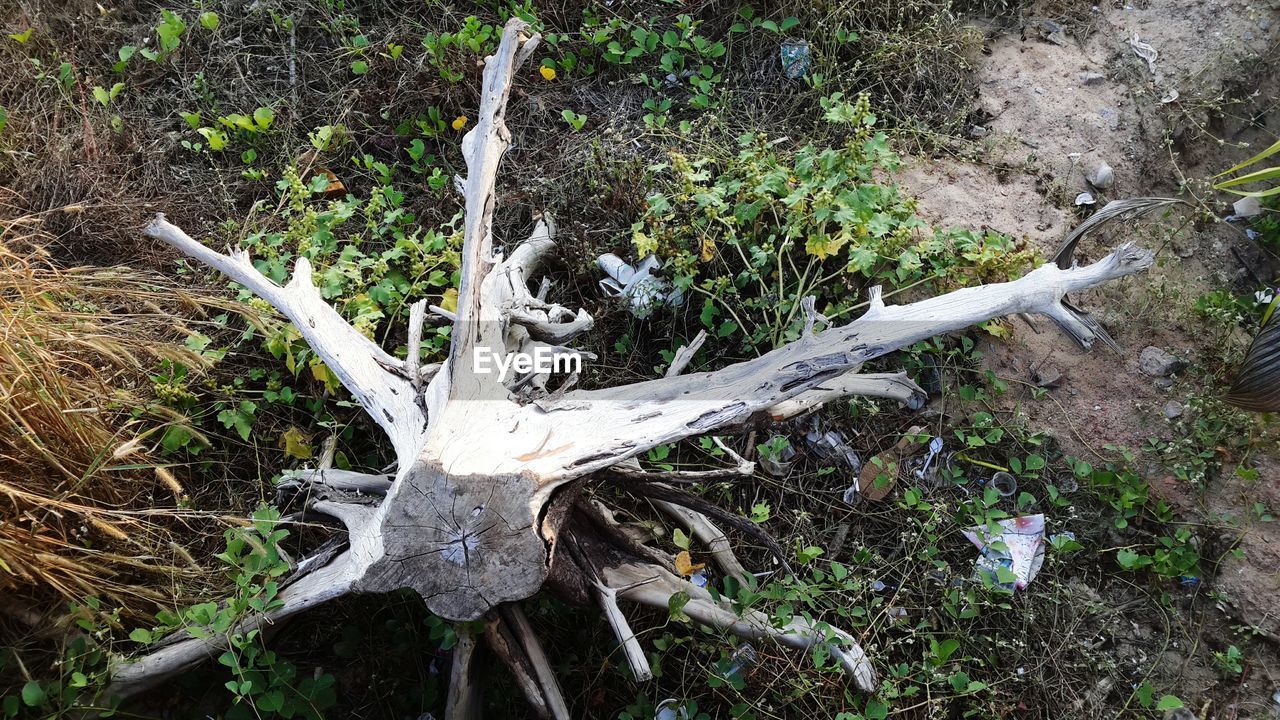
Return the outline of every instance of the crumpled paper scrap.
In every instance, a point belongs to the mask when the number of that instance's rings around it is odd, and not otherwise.
[[[1045,552],[1045,522],[1043,514],[1034,514],[997,521],[1002,531],[992,535],[986,526],[974,526],[962,532],[982,553],[978,559],[975,568],[978,573],[986,573],[998,586],[1015,589],[1024,589],[1033,579],[1043,564]],[[1012,584],[999,582],[997,569],[1002,567],[1013,573],[1016,577]]]

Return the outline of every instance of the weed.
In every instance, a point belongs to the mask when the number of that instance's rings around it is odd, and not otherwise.
[[[768,349],[797,338],[807,319],[800,310],[800,298],[815,295],[820,311],[831,318],[850,312],[858,294],[849,290],[882,281],[896,287],[929,280],[943,287],[963,281],[1004,279],[1031,260],[1031,255],[1000,234],[947,231],[929,232],[913,212],[914,204],[893,186],[880,183],[876,173],[896,168],[898,162],[883,133],[876,132],[867,96],[848,102],[837,95],[825,101],[827,121],[852,128],[845,146],[821,149],[810,144],[793,153],[782,152],[762,135],[750,134],[740,137],[738,156],[718,161],[672,153],[670,163],[652,167],[662,181],[663,191],[649,196],[645,217],[633,226],[633,243],[641,257],[652,252],[667,260],[678,286],[702,299],[702,323],[715,337],[740,339],[757,350]]]

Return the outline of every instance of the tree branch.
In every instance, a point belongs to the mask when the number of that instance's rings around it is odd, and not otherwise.
[[[543,403],[525,409],[528,416],[544,411],[546,435],[542,446],[561,449],[531,460],[525,467],[539,473],[576,477],[613,465],[657,445],[743,423],[754,414],[823,387],[863,363],[923,339],[1013,313],[1060,315],[1063,295],[1144,270],[1153,262],[1150,252],[1128,243],[1095,264],[1064,270],[1047,263],[1015,281],[967,288],[915,303],[890,307],[874,301],[867,313],[852,323],[808,336],[759,357],[715,372],[695,373],[600,390],[569,392],[556,403]]]
[[[292,280],[282,287],[260,273],[253,265],[247,252],[236,250],[227,255],[209,249],[166,220],[161,212],[144,230],[145,235],[159,240],[219,271],[268,302],[290,320],[308,343],[391,439],[402,469],[407,467],[416,456],[422,442],[427,421],[411,382],[393,369],[403,368],[401,361],[387,353],[345,321],[320,295],[312,281],[310,263],[304,256],[297,259]]]

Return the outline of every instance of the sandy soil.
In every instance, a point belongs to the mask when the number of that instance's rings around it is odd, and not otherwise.
[[[1139,7],[1107,5],[1059,23],[1064,33],[1047,38],[1054,26],[1030,15],[1021,31],[992,34],[979,64],[979,95],[970,133],[976,146],[949,158],[921,158],[907,166],[900,179],[920,199],[922,215],[935,223],[990,228],[1022,237],[1048,254],[1084,214],[1075,204],[1077,194],[1090,191],[1100,204],[1117,197],[1176,194],[1180,177],[1207,177],[1256,151],[1231,146],[1276,135],[1275,119],[1267,134],[1265,108],[1231,101],[1274,83],[1269,61],[1275,54],[1278,12],[1264,3],[1153,0]],[[1032,383],[1046,367],[1062,374],[1062,380],[1045,401],[1031,402],[1027,390],[1013,393],[1007,409],[1056,434],[1068,451],[1086,457],[1108,443],[1136,450],[1151,437],[1172,437],[1181,418],[1166,418],[1166,403],[1186,401],[1187,388],[1181,380],[1166,388],[1136,368],[1142,347],[1154,345],[1196,360],[1210,350],[1208,337],[1171,308],[1215,288],[1242,289],[1247,263],[1258,276],[1272,278],[1272,267],[1240,230],[1221,223],[1185,226],[1169,243],[1167,232],[1180,221],[1174,217],[1163,222],[1164,236],[1147,224],[1131,234],[1160,244],[1159,265],[1146,277],[1085,299],[1121,344],[1119,356],[1101,348],[1086,354],[1045,320],[1035,328],[1016,321],[1013,340],[988,346],[985,362],[1003,376]],[[1225,476],[1199,494],[1140,453],[1156,493],[1191,517],[1234,517],[1241,529],[1238,555],[1228,556],[1210,583],[1214,596],[1238,618],[1275,638],[1280,632],[1280,523],[1248,521],[1254,502],[1280,509],[1280,462],[1274,447],[1251,460],[1261,475],[1256,484]],[[1091,186],[1085,178],[1104,161],[1114,169],[1115,184],[1106,190]],[[1130,42],[1135,36],[1158,51],[1153,67],[1138,56]],[[1097,257],[1116,235],[1082,246],[1083,259]],[[1226,104],[1229,121],[1210,126],[1205,109]],[[1274,688],[1280,673],[1273,672],[1259,683]],[[1186,676],[1188,694],[1196,692],[1192,676]]]

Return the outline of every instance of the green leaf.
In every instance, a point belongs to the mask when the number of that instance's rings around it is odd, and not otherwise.
[[[220,16],[215,12],[211,11],[201,12],[198,18],[201,26],[210,31],[216,31],[220,24]]]
[[[1158,702],[1155,709],[1158,711],[1170,710],[1174,709],[1183,708],[1184,704],[1178,697],[1170,695],[1163,695]]]
[[[7,114],[7,110],[4,106],[0,105],[0,132],[3,132],[7,125],[8,118]]]
[[[685,534],[683,530],[679,528],[675,528],[672,535],[673,542],[676,546],[684,550],[688,550],[690,546],[690,538]]]
[[[21,33],[9,34],[10,38],[16,41],[20,44],[26,44],[30,38],[33,31],[33,27],[29,27]]]
[[[285,699],[283,693],[277,690],[273,690],[266,693],[259,697],[255,703],[257,709],[267,712],[276,712],[283,708]]]
[[[22,688],[21,693],[23,702],[29,707],[38,707],[44,704],[47,698],[45,691],[36,681],[29,681]]]
[[[1123,569],[1130,570],[1136,570],[1151,564],[1152,562],[1151,557],[1146,557],[1126,548],[1118,551],[1116,555],[1117,562]]]
[[[254,111],[253,116],[254,121],[259,129],[264,131],[269,129],[274,120],[274,111],[269,107],[259,107]]]
[[[109,104],[111,97],[108,90],[100,86],[94,86],[92,89],[92,93],[96,101],[97,101],[104,107]]]
[[[351,63],[351,72],[356,75],[365,75],[369,70],[369,66],[367,62],[362,60],[358,60]]]
[[[1215,178],[1230,174],[1239,170],[1257,163],[1275,154],[1280,151],[1280,140],[1278,140],[1267,148],[1250,158],[1214,176]]]
[[[216,128],[208,127],[202,127],[197,130],[198,133],[205,137],[209,144],[209,148],[214,151],[219,151],[225,148],[228,142],[226,134]]]
[[[683,608],[687,605],[690,600],[689,594],[683,590],[672,595],[668,601],[668,608],[670,617],[674,620],[684,621],[688,620],[688,616],[684,613]]]
[[[129,635],[130,640],[144,645],[153,642],[153,637],[151,631],[145,628],[136,628]]]
[[[931,661],[935,666],[940,666],[946,663],[951,656],[960,646],[960,642],[956,639],[950,638],[939,643],[934,638],[930,638],[931,652],[932,656]]]

